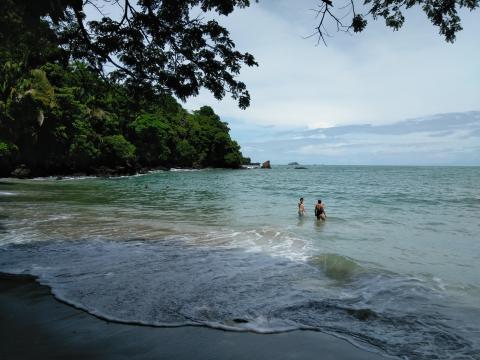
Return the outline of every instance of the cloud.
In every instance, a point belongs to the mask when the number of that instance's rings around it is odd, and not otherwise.
[[[420,118],[406,120],[389,124],[379,125],[375,126],[371,124],[352,125],[346,126],[341,126],[324,129],[316,129],[304,132],[304,134],[339,135],[355,133],[372,134],[396,135],[423,132],[434,133],[430,136],[441,136],[441,134],[447,135],[451,133],[453,129],[478,129],[480,121],[480,112],[471,111],[463,113],[455,113],[436,115]]]
[[[465,31],[460,33],[455,44],[446,44],[431,24],[418,12],[409,12],[404,28],[397,32],[386,29],[382,21],[371,21],[365,33],[352,36],[337,33],[328,41],[328,47],[315,46],[317,40],[302,38],[312,32],[316,21],[309,9],[317,5],[317,0],[288,1],[280,0],[273,3],[262,1],[247,9],[235,11],[231,16],[219,20],[231,30],[231,35],[239,49],[253,53],[261,66],[257,68],[243,69],[239,78],[246,83],[252,96],[252,106],[245,111],[239,110],[235,102],[227,98],[219,102],[204,90],[198,97],[188,101],[186,105],[192,109],[205,104],[211,105],[228,122],[241,121],[253,124],[272,124],[281,128],[304,126],[310,128],[318,128],[365,123],[381,124],[426,114],[467,111],[480,108],[480,73],[477,60],[480,56],[477,36],[480,26],[476,14],[463,14]]]
[[[214,16],[229,29],[238,49],[253,53],[261,66],[242,70],[238,78],[246,83],[252,97],[251,107],[243,112],[230,97],[218,102],[208,91],[202,91],[198,97],[190,99],[184,106],[192,110],[208,104],[226,121],[230,123],[232,137],[239,141],[245,155],[257,160],[271,159],[275,164],[296,161],[321,164],[480,164],[480,112],[470,110],[480,110],[480,68],[478,64],[480,53],[477,35],[480,31],[478,12],[461,12],[463,31],[459,33],[455,44],[447,44],[432,25],[418,9],[407,11],[405,26],[396,33],[386,28],[383,21],[370,21],[365,32],[351,36],[338,33],[328,40],[328,47],[316,46],[316,39],[303,39],[313,31],[317,21],[308,9],[315,7],[319,0],[278,0],[254,2],[248,9],[237,9],[229,17]]]
[[[274,139],[263,141],[241,143],[244,153],[254,159],[262,160],[269,159],[276,163],[286,163],[292,161],[315,164],[363,164],[456,165],[480,165],[480,112],[472,112],[443,114],[379,125],[365,124],[333,127],[324,129],[283,131],[278,133]]]

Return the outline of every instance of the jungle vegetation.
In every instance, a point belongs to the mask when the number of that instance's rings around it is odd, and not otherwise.
[[[0,176],[35,176],[71,174],[106,174],[133,173],[144,169],[178,167],[219,167],[238,168],[243,160],[239,145],[230,138],[228,125],[209,107],[203,107],[196,111],[188,112],[170,95],[173,91],[161,91],[158,84],[144,83],[140,81],[121,79],[113,72],[107,75],[101,72],[85,59],[75,58],[73,50],[65,46],[64,40],[55,25],[55,15],[50,18],[44,17],[46,4],[62,2],[44,1],[32,2],[8,0],[0,2]],[[32,15],[32,4],[38,5],[38,12]],[[178,77],[180,92],[184,81]]]
[[[6,176],[16,169],[16,175],[38,175],[83,172],[134,172],[143,167],[196,166],[238,167],[244,160],[237,143],[230,138],[227,124],[221,121],[211,108],[205,107],[191,113],[182,108],[175,99],[184,100],[199,93],[203,87],[220,100],[227,94],[237,101],[240,108],[249,107],[250,97],[246,85],[237,78],[242,66],[258,66],[253,55],[238,51],[228,31],[215,19],[231,14],[235,9],[251,6],[248,0],[3,0],[0,4],[0,176]],[[424,13],[447,42],[453,42],[457,33],[462,30],[460,14],[462,9],[473,10],[478,8],[480,0],[366,0],[360,1],[312,0],[316,6],[313,10],[319,22],[312,35],[324,42],[330,25],[334,31],[363,32],[370,18],[384,20],[387,27],[397,30],[404,24],[406,9],[419,10]],[[86,19],[86,7],[98,10],[99,19]],[[193,17],[193,8],[220,17]],[[105,11],[105,7],[116,9],[116,17]]]

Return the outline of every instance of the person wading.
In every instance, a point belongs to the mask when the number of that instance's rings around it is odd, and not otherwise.
[[[324,205],[322,202],[322,200],[318,200],[318,202],[315,206],[315,215],[317,218],[317,220],[321,220],[325,221],[326,219],[326,215],[324,207]]]
[[[299,216],[303,216],[305,215],[305,211],[304,200],[303,198],[300,198],[298,205],[298,214]]]

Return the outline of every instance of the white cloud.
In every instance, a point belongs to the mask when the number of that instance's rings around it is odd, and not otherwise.
[[[303,126],[315,128],[357,123],[385,123],[416,116],[435,113],[474,110],[480,108],[480,74],[477,62],[480,52],[476,35],[480,29],[477,19],[478,13],[464,15],[465,30],[459,34],[457,42],[453,45],[445,43],[430,23],[415,12],[410,12],[405,25],[398,33],[385,28],[381,21],[371,21],[364,34],[350,36],[339,33],[329,40],[329,47],[315,46],[315,39],[301,39],[312,31],[316,19],[307,10],[317,4],[316,0],[292,2],[284,0],[273,3],[261,2],[247,9],[237,11],[222,20],[231,31],[232,37],[240,49],[253,53],[261,66],[257,68],[243,69],[240,78],[248,85],[252,98],[251,107],[245,111],[238,109],[235,102],[228,98],[218,103],[207,91],[187,102],[187,108],[197,108],[204,104],[209,104],[228,121],[243,121],[254,124],[273,124],[280,127],[294,127]]]
[[[408,11],[405,26],[396,33],[386,28],[382,19],[376,22],[370,19],[366,32],[352,36],[336,33],[328,41],[328,47],[315,46],[315,39],[303,39],[317,24],[310,10],[320,0],[279,0],[272,2],[263,0],[247,9],[237,9],[230,15],[219,20],[229,29],[238,49],[254,54],[260,67],[243,69],[239,78],[246,83],[252,98],[251,107],[244,111],[239,109],[235,101],[227,97],[220,102],[205,90],[184,105],[192,110],[208,104],[231,126],[232,136],[239,141],[245,155],[255,160],[271,160],[277,163],[300,161],[307,163],[356,164],[480,164],[480,113],[452,114],[425,117],[415,122],[401,122],[392,127],[379,125],[416,117],[434,114],[480,110],[480,48],[477,35],[480,31],[479,12],[462,13],[464,31],[460,32],[454,44],[447,44],[419,9]],[[346,129],[338,126],[354,124],[373,124],[355,129]],[[463,121],[466,116],[477,120],[473,126]],[[325,132],[306,129],[331,128]],[[469,130],[476,132],[476,136],[469,136]]]
[[[249,143],[243,150],[246,155],[258,160],[264,160],[268,157],[274,163],[286,163],[292,161],[296,161],[307,164],[311,163],[336,164],[367,164],[444,165],[480,165],[480,112],[463,113],[438,115],[425,118],[407,120],[386,125],[366,125],[335,127],[326,129],[293,131],[282,133],[276,139]]]

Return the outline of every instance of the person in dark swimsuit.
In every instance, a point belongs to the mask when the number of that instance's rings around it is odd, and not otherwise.
[[[324,221],[326,220],[326,214],[324,209],[324,205],[321,200],[318,200],[318,202],[315,206],[315,215],[317,218],[317,220],[321,220],[320,219]]]

